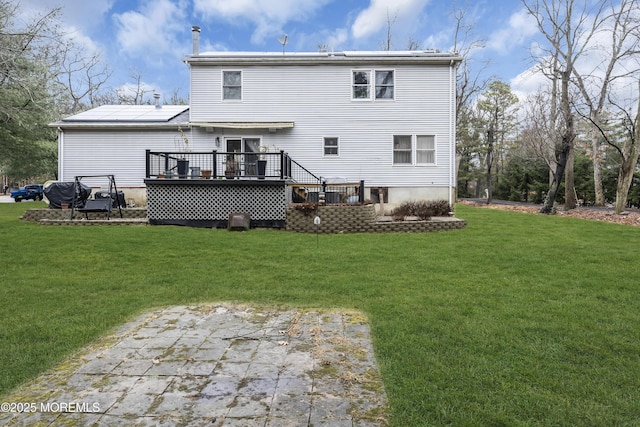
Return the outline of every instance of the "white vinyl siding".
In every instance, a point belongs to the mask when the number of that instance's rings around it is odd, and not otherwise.
[[[449,184],[450,155],[453,142],[451,121],[454,111],[454,94],[449,84],[450,70],[448,66],[426,66],[394,65],[394,100],[353,100],[353,71],[390,69],[385,67],[354,68],[350,63],[316,66],[292,65],[284,66],[246,65],[242,70],[242,102],[222,102],[222,71],[226,65],[214,66],[194,65],[191,70],[191,122],[219,121],[224,122],[288,121],[295,123],[294,128],[269,132],[266,128],[243,131],[244,136],[262,136],[262,144],[287,152],[292,158],[317,176],[346,178],[357,181],[363,178],[368,186],[409,187],[439,186],[444,188]],[[408,167],[394,162],[393,135],[412,136],[414,146],[416,135],[435,135],[434,164],[420,165],[429,167]],[[241,133],[237,131],[215,129],[214,133],[207,133],[204,128],[197,128],[193,138],[214,149],[214,137]],[[324,137],[339,136],[338,156],[325,156]],[[410,165],[417,165],[415,148],[412,148]],[[369,79],[370,96],[373,88]]]

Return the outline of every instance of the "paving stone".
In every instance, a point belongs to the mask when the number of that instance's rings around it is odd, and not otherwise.
[[[81,409],[96,408],[100,411],[0,414],[0,425],[30,426],[34,425],[159,426],[201,426],[234,427],[238,426],[283,427],[294,426],[369,427],[386,425],[387,402],[374,358],[369,329],[362,313],[333,310],[301,311],[227,304],[205,304],[196,306],[167,307],[145,314],[118,328],[114,334],[83,350],[61,370],[48,372],[16,391],[16,396],[30,396],[30,400],[48,402],[75,402]],[[11,394],[5,400],[11,402]]]

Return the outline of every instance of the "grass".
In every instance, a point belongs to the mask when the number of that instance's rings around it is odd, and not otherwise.
[[[38,204],[0,204],[0,249],[3,275],[0,297],[0,396],[6,393],[142,311],[158,306],[213,301],[227,301],[307,307],[343,307],[363,310],[369,317],[376,353],[391,406],[392,426],[453,425],[565,426],[634,425],[640,412],[640,326],[639,269],[640,228],[575,219],[457,206],[457,215],[469,222],[465,230],[419,234],[365,234],[321,235],[316,248],[316,236],[266,230],[235,233],[219,230],[172,227],[51,227],[18,221],[21,211]]]

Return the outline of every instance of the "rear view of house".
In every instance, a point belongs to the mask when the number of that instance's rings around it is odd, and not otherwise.
[[[147,202],[149,178],[165,178],[163,171],[150,171],[150,152],[167,159],[168,152],[212,153],[213,178],[256,179],[258,158],[281,152],[275,177],[285,181],[292,178],[288,162],[293,162],[323,182],[363,183],[360,198],[399,203],[406,200],[443,199],[452,202],[455,194],[455,111],[456,68],[461,58],[456,54],[431,51],[410,51],[283,53],[199,52],[199,28],[194,26],[194,52],[183,59],[190,71],[190,106],[155,105],[141,106],[104,106],[52,123],[58,129],[60,181],[72,181],[76,175],[114,174],[119,187],[139,204]],[[222,155],[233,161],[225,165],[217,160]],[[191,167],[207,168],[192,161]]]
[[[456,68],[461,58],[454,54],[425,51],[390,52],[249,53],[231,52],[199,52],[197,45],[199,28],[194,27],[194,53],[184,59],[190,68],[190,122],[194,145],[229,152],[237,151],[248,152],[260,150],[283,151],[314,174],[330,181],[364,181],[368,198],[383,192],[391,204],[410,199],[443,199],[451,201],[455,192],[455,98]]]

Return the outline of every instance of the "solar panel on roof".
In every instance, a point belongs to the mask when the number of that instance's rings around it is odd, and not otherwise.
[[[169,121],[172,118],[188,109],[187,105],[165,105],[157,109],[155,105],[104,105],[72,116],[64,119],[65,122],[77,121],[88,122],[101,122],[108,121],[112,122],[121,121],[141,121],[148,122],[152,121],[157,122]]]

